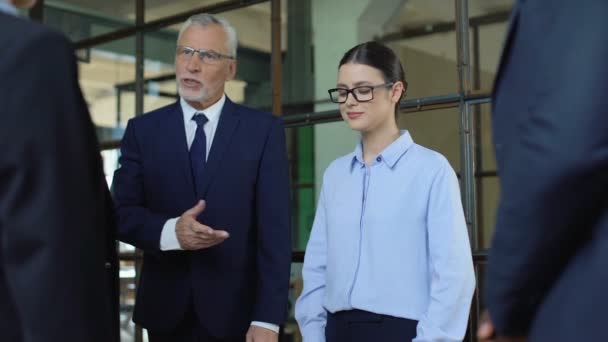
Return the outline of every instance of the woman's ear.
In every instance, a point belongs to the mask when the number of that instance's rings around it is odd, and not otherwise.
[[[407,83],[405,82],[397,81],[394,85],[392,89],[392,95],[393,101],[398,102],[401,100],[401,99],[405,94],[407,90]]]

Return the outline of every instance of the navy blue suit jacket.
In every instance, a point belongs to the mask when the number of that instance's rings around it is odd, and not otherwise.
[[[495,233],[488,266],[485,301],[499,333],[506,335],[529,335],[531,341],[608,341],[608,331],[604,312],[608,302],[608,185],[608,36],[608,0],[527,0],[519,1],[512,16],[510,29],[495,86],[493,128],[501,190]]]
[[[201,323],[209,332],[218,337],[244,335],[252,321],[262,321],[279,325],[286,319],[291,255],[288,169],[284,131],[281,119],[234,103],[226,98],[205,169],[202,193],[197,196],[190,170],[189,157],[181,107],[178,102],[130,120],[125,132],[121,148],[120,168],[116,171],[114,179],[114,192],[119,223],[119,239],[144,250],[144,259],[133,320],[149,329],[159,332],[169,331],[176,326],[192,302]],[[160,251],[159,246],[162,228],[167,219],[180,216],[183,212],[194,206],[199,199],[206,199],[206,210],[197,218],[200,222],[216,229],[226,230],[231,236],[224,242],[211,248],[198,251]]]
[[[105,179],[94,127],[78,83],[77,65],[72,44],[63,34],[39,24],[0,12],[0,105],[0,283],[0,340],[15,342],[72,341],[113,342],[119,340],[118,273],[115,241],[116,235],[113,207]],[[33,51],[46,51],[42,60]]]

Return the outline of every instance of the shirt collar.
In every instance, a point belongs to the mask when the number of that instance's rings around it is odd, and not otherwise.
[[[400,130],[400,137],[384,149],[384,150],[377,156],[392,169],[409,148],[414,144],[410,134],[407,130]],[[362,142],[359,142],[354,149],[351,165],[351,171],[357,161],[361,166],[365,165],[363,154]]]
[[[18,9],[7,2],[0,0],[0,12],[2,12],[7,13],[12,15],[17,16],[19,15],[19,11]]]
[[[198,110],[193,107],[184,99],[180,97],[180,103],[182,111],[185,125],[192,121],[191,120],[194,114],[199,113],[203,113],[207,118],[209,122],[214,122],[218,120],[226,100],[225,94],[223,94],[221,98],[215,103],[203,110]]]

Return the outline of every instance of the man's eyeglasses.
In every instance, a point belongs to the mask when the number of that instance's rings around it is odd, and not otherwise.
[[[183,46],[177,46],[176,53],[176,57],[188,60],[193,56],[195,52],[198,53],[199,58],[202,63],[209,64],[215,64],[219,63],[221,59],[235,59],[234,56],[225,55],[211,50],[201,49],[196,49],[191,47]]]
[[[386,88],[394,86],[394,82],[389,82],[391,83],[387,83],[374,86],[361,86],[350,89],[344,88],[336,88],[328,90],[329,95],[332,102],[341,104],[347,102],[348,94],[352,94],[356,101],[361,102],[367,102],[373,100],[373,90],[377,88]]]

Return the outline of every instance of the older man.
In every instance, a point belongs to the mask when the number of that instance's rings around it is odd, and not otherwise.
[[[288,166],[286,157],[284,131],[279,118],[233,103],[224,93],[225,83],[234,77],[236,70],[236,32],[227,21],[206,14],[192,16],[184,23],[178,38],[175,60],[176,75],[180,97],[179,101],[131,120],[127,126],[122,145],[121,167],[114,176],[120,239],[144,250],[144,260],[133,320],[147,329],[151,341],[277,341],[279,326],[286,317],[290,262]]]

